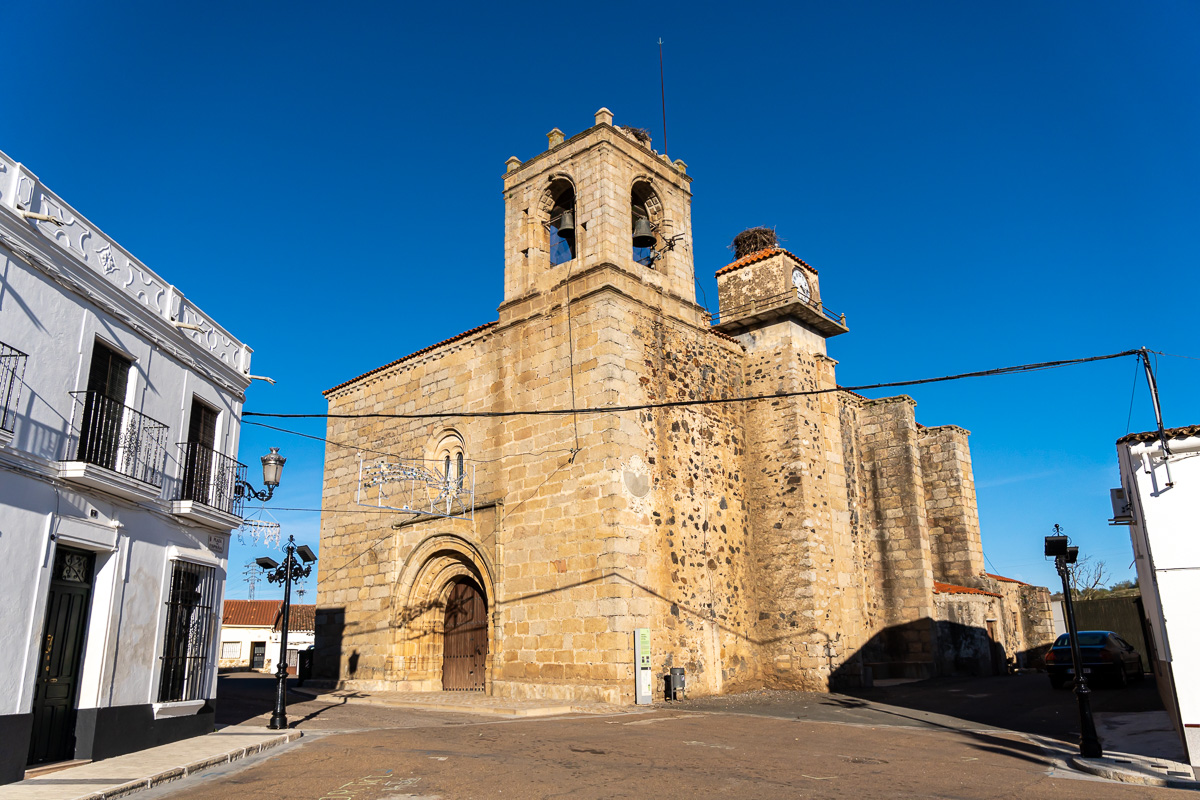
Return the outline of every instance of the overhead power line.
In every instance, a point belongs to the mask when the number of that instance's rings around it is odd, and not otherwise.
[[[608,414],[635,411],[730,404],[795,397],[818,395],[843,391],[857,392],[889,388],[897,388],[981,377],[1026,373],[1124,357],[1140,355],[1141,350],[1128,350],[1117,353],[1088,357],[1010,366],[930,378],[850,386],[838,386],[824,389],[802,390],[763,395],[673,401],[615,406],[580,408],[541,409],[520,411],[486,411],[476,412],[454,411],[414,413],[297,414],[243,411],[243,417],[263,417],[297,419],[352,419],[375,418],[398,419],[494,418],[532,416],[556,416],[586,414]]]

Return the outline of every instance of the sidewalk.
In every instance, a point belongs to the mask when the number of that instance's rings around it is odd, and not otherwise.
[[[1177,734],[1166,711],[1129,713],[1097,713],[1095,719],[1105,753],[1104,757],[1092,759],[1073,755],[1068,759],[1071,766],[1079,770],[1111,780],[1141,785],[1200,790],[1200,785],[1192,767],[1182,761],[1185,755]]]
[[[289,692],[310,697],[323,702],[349,704],[360,704],[456,713],[479,714],[526,718],[573,714],[596,714],[627,713],[635,710],[634,706],[589,702],[548,700],[528,700],[493,697],[480,692],[459,691],[455,692],[410,692],[388,691],[367,692],[354,690],[290,686]],[[647,708],[635,708],[641,712]]]
[[[303,735],[299,730],[271,731],[257,726],[230,726],[216,732],[96,762],[69,768],[16,783],[0,786],[0,800],[107,800],[178,779],[210,767],[239,759],[299,738]]]

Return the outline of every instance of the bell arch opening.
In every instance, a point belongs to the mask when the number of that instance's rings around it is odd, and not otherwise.
[[[576,199],[574,186],[570,180],[561,176],[552,179],[543,196],[541,204],[547,233],[547,249],[551,267],[573,260],[577,254],[576,235]]]
[[[632,185],[630,201],[632,224],[632,245],[633,259],[636,263],[653,268],[657,257],[654,248],[659,243],[658,230],[662,221],[662,204],[649,181],[639,179]]]

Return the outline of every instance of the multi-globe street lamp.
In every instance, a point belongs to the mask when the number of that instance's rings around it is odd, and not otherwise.
[[[281,630],[280,651],[276,673],[277,684],[275,706],[268,727],[272,729],[286,729],[288,725],[286,715],[287,645],[290,611],[290,588],[292,583],[300,581],[311,574],[312,565],[317,559],[312,550],[306,545],[296,546],[293,536],[289,536],[285,551],[285,558],[282,565],[268,557],[258,557],[255,562],[266,571],[269,583],[283,583],[284,597],[281,612]]]

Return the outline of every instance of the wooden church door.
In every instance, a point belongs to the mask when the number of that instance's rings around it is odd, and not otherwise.
[[[443,690],[452,691],[481,691],[485,689],[486,666],[488,646],[487,613],[486,603],[479,588],[472,582],[463,581],[454,583],[446,604],[444,621]]]

